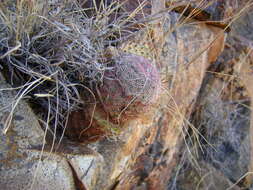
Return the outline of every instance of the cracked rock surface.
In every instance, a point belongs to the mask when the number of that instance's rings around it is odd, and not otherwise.
[[[82,189],[93,189],[92,186],[96,183],[97,174],[103,161],[100,155],[86,148],[64,144],[64,148],[60,147],[58,151],[53,151],[50,155],[50,146],[47,145],[43,153],[41,152],[43,143],[44,131],[41,129],[36,117],[28,105],[28,104],[23,101],[20,102],[15,110],[13,119],[7,134],[3,134],[4,124],[11,110],[10,106],[14,99],[15,95],[14,91],[5,91],[1,90],[0,93],[0,171],[0,185],[1,189],[12,190],[30,189],[43,190],[76,190],[77,188]],[[0,89],[11,88],[5,81],[2,75],[0,75]]]

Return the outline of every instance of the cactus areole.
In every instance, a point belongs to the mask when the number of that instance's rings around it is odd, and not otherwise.
[[[130,118],[134,118],[141,114],[149,111],[158,98],[161,86],[161,82],[159,73],[154,65],[152,65],[151,61],[141,56],[132,54],[123,53],[113,58],[113,68],[105,71],[104,76],[103,84],[100,86],[99,91],[100,97],[105,110],[110,115],[113,120],[118,119],[121,117]]]

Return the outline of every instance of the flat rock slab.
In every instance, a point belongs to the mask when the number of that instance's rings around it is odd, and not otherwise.
[[[0,179],[0,187],[7,190],[35,189],[39,190],[62,189],[70,190],[75,189],[71,170],[67,162],[63,158],[57,157],[53,157],[43,158],[41,162],[39,162],[40,155],[40,151],[30,151],[34,147],[42,146],[43,142],[44,131],[40,127],[35,115],[29,107],[24,101],[19,102],[18,106],[16,107],[10,127],[6,134],[3,133],[4,125],[11,111],[11,105],[15,99],[15,91],[3,91],[3,89],[10,88],[6,83],[2,76],[0,74],[0,116],[1,120],[0,125]],[[38,171],[37,169],[38,163],[40,165]],[[31,186],[34,180],[33,188]]]

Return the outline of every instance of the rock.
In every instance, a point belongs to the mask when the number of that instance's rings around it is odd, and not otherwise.
[[[64,156],[62,153],[51,153],[51,154],[47,151],[44,152],[40,162],[39,160],[41,152],[40,150],[27,150],[25,152],[28,158],[22,158],[22,161],[16,169],[12,168],[1,173],[0,178],[5,181],[1,187],[5,187],[7,190],[11,189],[16,190],[25,189],[48,190],[58,189],[61,190],[76,190],[77,187],[84,190],[94,189],[94,184],[96,184],[96,180],[98,175],[100,171],[101,158],[95,154],[89,154],[82,152],[83,153],[78,152],[72,153]]]
[[[203,142],[204,152],[199,158],[204,160],[227,178],[234,183],[240,179],[239,186],[248,188],[253,183],[240,178],[250,170],[250,165],[251,155],[250,151],[251,147],[250,142],[251,137],[250,116],[251,115],[249,107],[250,105],[252,89],[251,90],[252,78],[251,68],[248,63],[249,63],[250,54],[248,54],[248,48],[237,37],[233,31],[236,26],[232,26],[232,34],[229,34],[225,50],[220,56],[215,64],[219,66],[215,70],[211,70],[207,77],[200,95],[201,98],[198,100],[197,113],[194,113],[199,116],[195,120],[199,121],[193,125],[199,126],[205,139]],[[247,178],[252,176],[248,174]]]
[[[104,138],[106,134],[110,133],[109,128],[112,128],[111,124],[105,119],[103,118],[106,118],[106,114],[101,107],[96,106],[96,107],[88,105],[84,109],[75,111],[72,112],[69,117],[67,126],[65,131],[65,135],[70,139],[77,142],[88,143],[95,142],[99,140]]]
[[[117,139],[108,138],[89,145],[91,149],[93,149],[100,153],[103,157],[105,162],[103,169],[101,172],[95,189],[99,190],[100,189],[108,189],[117,184],[119,178],[123,173],[128,171],[129,163],[135,154],[136,149],[144,135],[146,130],[150,129],[150,123],[144,123],[140,120],[132,120],[123,127],[121,132]],[[150,115],[153,120],[155,116]]]
[[[208,143],[212,144],[212,146],[207,146],[205,151],[206,153],[205,157],[209,163],[213,165],[232,181],[235,182],[242,176],[246,173],[248,169],[249,159],[249,140],[248,142],[249,121],[248,119],[250,114],[248,109],[235,103],[233,104],[224,103],[225,99],[221,100],[221,98],[218,94],[221,92],[224,87],[224,83],[216,81],[212,87],[209,87],[212,89],[206,97],[206,101],[203,107],[202,123],[205,124],[205,128],[206,132],[205,137]],[[229,90],[226,92],[230,94]],[[239,101],[234,99],[233,101]]]
[[[243,86],[246,90],[250,98],[251,105],[250,106],[252,111],[253,104],[252,106],[253,98],[253,90],[252,86],[253,78],[252,74],[253,54],[250,47],[246,52],[241,54],[238,62],[235,66],[235,69],[237,73],[240,77],[240,81],[242,82]],[[249,131],[249,134],[246,135],[246,137],[250,138],[245,141],[246,145],[251,144],[244,151],[250,154],[249,159],[247,159],[247,161],[249,160],[248,167],[248,171],[251,172],[253,171],[253,153],[252,149],[253,145],[253,113],[251,110],[250,123]],[[246,178],[246,182],[245,183],[247,187],[248,187],[252,186],[253,182],[253,176],[249,174]],[[243,162],[240,162],[240,165],[243,165]]]
[[[247,12],[251,2],[247,0],[241,0],[240,3],[236,0],[232,0],[228,1],[224,0],[204,0],[206,1],[198,0],[167,0],[166,3],[167,7],[172,7],[175,12],[181,13],[185,16],[191,18],[193,18],[199,21],[205,22],[207,24],[222,28],[228,31],[230,30],[229,26],[230,22],[234,22],[235,18],[236,18],[240,17],[243,12]]]
[[[57,153],[65,157],[67,160],[72,169],[73,175],[75,179],[76,180],[80,181],[83,186],[88,190],[92,190],[96,188],[96,185],[98,182],[99,177],[105,164],[104,159],[100,154],[93,150],[84,145],[62,142],[58,150],[57,149]]]
[[[0,157],[1,161],[0,176],[0,184],[1,188],[14,190],[29,189],[32,185],[39,158],[40,152],[36,152],[30,151],[31,148],[42,145],[44,133],[32,111],[26,103],[22,101],[20,102],[15,110],[12,123],[6,135],[3,132],[4,123],[10,112],[11,104],[14,100],[14,95],[13,91],[1,91],[0,100],[0,106],[2,110],[0,113],[1,123],[0,127],[1,129],[1,135]],[[55,189],[60,186],[61,189],[74,189],[73,181],[71,173],[66,172],[66,167],[69,167],[65,160],[65,166],[58,157],[58,161],[50,158],[46,161],[41,161],[41,169],[37,173],[40,178],[35,184],[36,189]],[[1,74],[0,89],[10,88],[5,82]],[[70,182],[69,180],[61,181],[66,179],[65,175],[69,176]],[[56,178],[50,178],[55,174]],[[58,168],[57,172],[54,171]]]
[[[253,35],[251,31],[253,30],[253,8],[249,9],[248,9],[237,19],[235,21],[232,25],[232,34],[230,35],[240,37],[240,40],[247,46],[252,46],[253,39]]]
[[[11,163],[7,169],[9,163],[5,163],[1,168],[1,179],[6,179],[3,183],[3,187],[13,189],[13,180],[18,179],[14,174],[16,167],[23,179],[26,172],[29,172],[29,184],[20,183],[21,187],[27,189],[33,180],[33,175],[37,174],[33,184],[35,189],[42,189],[43,185],[48,184],[43,189],[57,189],[57,186],[63,189],[73,189],[77,188],[84,189],[166,189],[168,181],[172,175],[173,169],[176,167],[178,155],[185,135],[182,131],[186,131],[188,127],[187,123],[200,89],[205,74],[208,67],[216,58],[223,47],[223,43],[216,43],[216,39],[224,41],[224,32],[220,29],[213,29],[204,24],[194,24],[190,22],[185,25],[178,27],[171,33],[167,33],[175,26],[176,20],[181,16],[175,13],[171,13],[167,15],[168,23],[172,22],[172,27],[163,32],[169,34],[166,38],[166,43],[160,47],[164,51],[161,60],[161,65],[155,64],[160,66],[159,74],[163,80],[160,84],[160,78],[156,69],[149,65],[145,67],[137,64],[137,68],[131,65],[133,70],[147,74],[149,79],[155,79],[150,82],[154,94],[146,94],[138,99],[141,102],[145,101],[146,96],[151,98],[150,110],[146,111],[145,105],[141,110],[134,110],[147,113],[125,122],[119,127],[115,129],[120,131],[118,136],[110,136],[106,138],[98,138],[96,143],[88,144],[89,148],[95,150],[91,152],[82,150],[82,145],[71,145],[63,141],[59,150],[54,150],[50,155],[50,145],[48,145],[40,160],[40,152],[41,148],[33,148],[42,146],[43,131],[38,132],[41,142],[28,148],[24,146],[22,152],[17,145],[22,143],[15,141],[15,135],[9,137],[4,144],[9,141],[15,146],[11,149],[15,154],[21,152],[24,157],[18,154],[13,157],[17,160],[20,159],[23,164],[17,163],[14,168]],[[92,117],[90,112],[73,118],[78,129],[72,128],[75,134],[72,138],[79,137],[83,129],[83,125],[88,128]],[[107,122],[104,111],[99,111],[94,113],[94,121],[98,125],[86,134],[85,139],[104,132],[100,129],[101,124]],[[121,98],[121,96],[106,90],[111,88],[109,81],[108,75],[106,85],[101,91],[110,95],[116,95]],[[119,105],[107,106],[110,108],[108,112],[115,112],[114,108]],[[123,89],[121,86],[123,93],[132,91],[128,89]],[[8,153],[3,151],[4,158],[8,158]],[[114,131],[114,127],[109,123],[109,129]],[[16,129],[16,126],[12,126],[9,133]],[[209,52],[214,49],[219,49],[212,54]],[[5,151],[5,149],[9,151],[9,146],[3,146]],[[120,111],[116,109],[116,114],[111,115],[117,115]],[[107,104],[113,103],[113,101],[108,101]],[[1,138],[7,138],[1,134]],[[217,38],[218,32],[221,37]],[[22,113],[23,117],[28,114]],[[157,94],[158,88],[161,92]],[[34,127],[33,123],[28,125]],[[126,103],[124,99],[120,101]],[[35,166],[39,166],[37,171]],[[100,109],[104,109],[101,105]]]
[[[35,146],[42,145],[43,141],[43,137],[44,133],[39,124],[35,116],[27,104],[22,101],[17,106],[13,115],[13,119],[11,123],[10,127],[6,134],[3,134],[3,130],[5,126],[6,121],[11,111],[11,107],[13,103],[15,95],[14,91],[8,90],[7,91],[3,90],[10,87],[5,81],[2,75],[0,75],[0,106],[1,110],[0,115],[1,120],[0,125],[1,144],[0,148],[1,156],[1,161],[4,163],[5,167],[10,164],[18,167],[20,160],[24,156],[21,150],[23,149],[27,149],[31,148]]]
[[[184,168],[184,172],[183,172],[177,176],[177,183],[175,187],[175,184],[171,183],[168,189],[174,189],[187,190],[191,189],[208,190],[219,190],[224,189],[239,190],[240,188],[236,185],[231,182],[223,173],[219,171],[209,164],[202,161],[198,161],[198,167],[190,166],[186,168]]]
[[[166,68],[173,66],[175,75],[174,81],[163,81],[159,101],[153,108],[152,114],[131,121],[125,124],[117,141],[112,141],[105,139],[90,146],[101,154],[105,158],[106,165],[100,178],[100,183],[95,186],[99,189],[131,189],[145,188],[148,189],[165,189],[168,181],[177,162],[177,157],[182,140],[182,127],[184,124],[184,118],[188,118],[192,108],[192,104],[197,96],[206,70],[212,59],[213,61],[216,54],[216,58],[220,52],[216,52],[210,60],[209,55],[210,45],[216,37],[217,33],[221,32],[223,38],[219,38],[224,40],[224,35],[221,30],[217,31],[211,29],[205,25],[200,24],[196,25],[191,24],[180,27],[172,34],[168,36],[167,43],[167,49],[173,49],[176,51],[167,51],[172,56],[166,56],[169,54],[164,54],[162,68],[161,67],[162,79],[167,78]],[[216,48],[222,50],[223,43],[213,43],[217,46]],[[173,15],[168,15],[167,19],[173,19]],[[169,85],[173,84],[173,88],[169,92]]]
[[[43,144],[44,133],[30,107],[23,101],[20,102],[15,110],[12,123],[6,135],[3,132],[4,123],[10,112],[10,106],[15,96],[13,91],[0,91],[0,106],[1,110],[0,114],[1,122],[0,126],[1,130],[0,135],[1,137],[0,156],[1,163],[0,168],[0,184],[1,188],[14,190],[27,189],[31,188],[33,181],[35,182],[33,188],[38,189],[64,189],[68,190],[75,189],[71,172],[67,162],[63,158],[57,157],[48,157],[46,160],[44,156],[41,163],[39,161],[40,151],[31,151],[32,148]],[[0,77],[0,89],[10,88],[5,82],[1,74]],[[39,163],[40,170],[36,170]],[[35,181],[34,177],[36,172],[37,177]]]
[[[0,187],[7,190],[35,189],[38,190],[74,190],[78,187],[84,187],[80,190],[93,189],[98,177],[103,164],[103,160],[100,155],[82,146],[67,144],[63,141],[59,149],[50,153],[51,146],[47,143],[43,152],[41,152],[43,144],[44,132],[40,127],[36,117],[28,105],[22,99],[19,103],[14,112],[13,120],[9,129],[5,135],[3,132],[4,124],[10,111],[10,106],[15,96],[14,91],[2,91],[3,89],[10,88],[5,82],[4,78],[0,75],[0,129],[0,180]]]

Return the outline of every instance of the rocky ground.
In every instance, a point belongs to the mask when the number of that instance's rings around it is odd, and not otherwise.
[[[205,190],[252,189],[253,155],[251,151],[253,144],[253,133],[251,107],[253,92],[252,84],[253,80],[252,70],[253,56],[253,1],[226,1],[218,0],[211,4],[211,1],[171,1],[155,0],[151,1],[140,1],[144,5],[140,14],[132,15],[138,21],[151,14],[158,16],[147,26],[143,27],[137,22],[133,28],[127,28],[135,34],[128,40],[115,45],[112,49],[106,49],[105,54],[116,62],[116,66],[109,64],[109,69],[104,72],[104,86],[98,87],[101,93],[94,92],[94,97],[100,99],[102,103],[90,104],[80,109],[70,112],[65,136],[55,137],[54,126],[47,128],[41,116],[48,111],[35,105],[31,94],[27,94],[19,101],[14,110],[12,109],[20,95],[18,89],[14,89],[12,78],[6,68],[7,62],[19,56],[16,48],[7,50],[0,46],[0,125],[0,189],[13,190],[29,189],[40,190],[68,190],[135,189],[182,190],[201,189]],[[123,5],[123,10],[131,14],[138,6],[130,0]],[[86,3],[78,2],[84,7],[91,6],[91,2]],[[56,7],[62,3],[54,1]],[[1,45],[6,38],[3,34]],[[0,15],[4,4],[0,5]],[[59,14],[56,10],[50,14]],[[144,84],[144,88],[135,87]],[[2,15],[0,25],[4,20]],[[138,60],[137,64],[131,59]],[[136,97],[134,93],[141,94]],[[67,40],[74,42],[72,38]],[[136,81],[132,82],[133,77]]]

